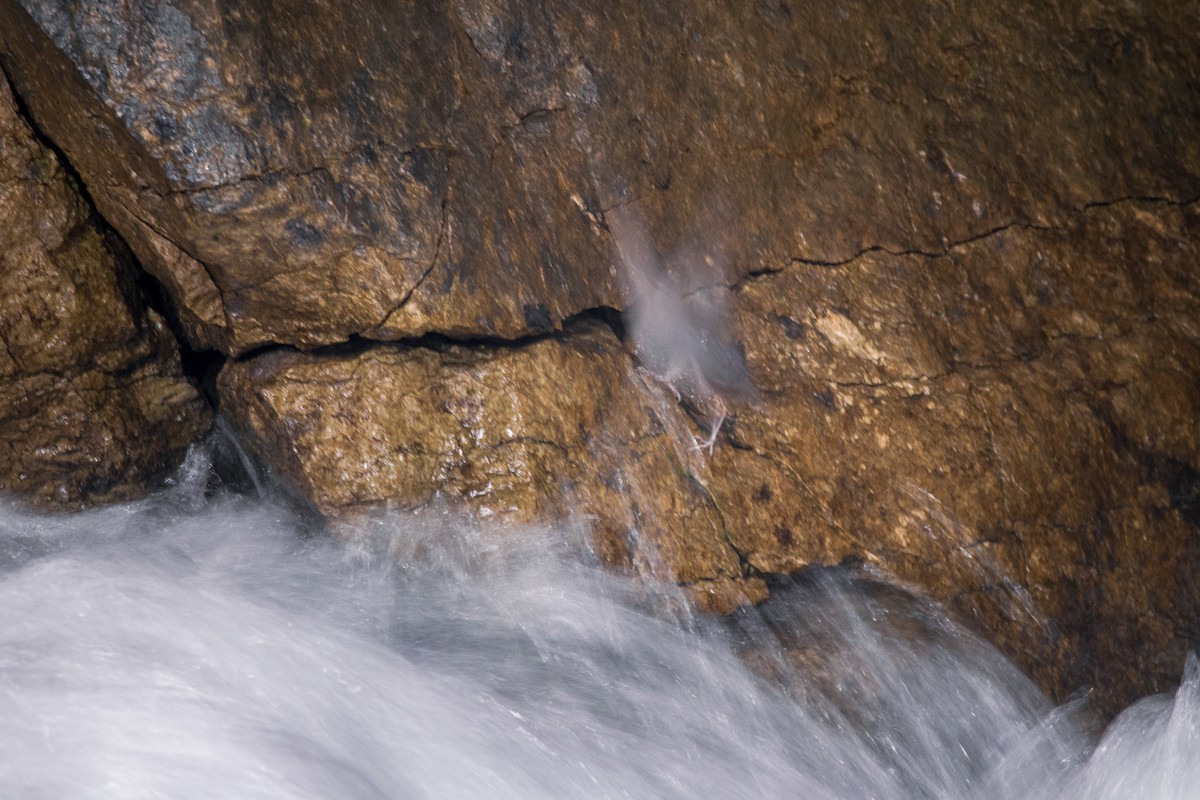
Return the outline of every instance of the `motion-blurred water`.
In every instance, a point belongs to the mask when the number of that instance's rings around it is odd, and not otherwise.
[[[351,545],[306,535],[303,524],[275,502],[228,494],[205,498],[206,462],[197,454],[172,489],[146,501],[72,516],[35,516],[7,506],[0,511],[0,797],[9,798],[459,798],[696,798],[1200,798],[1200,678],[1192,662],[1177,696],[1147,699],[1126,712],[1096,745],[1067,709],[1055,709],[1002,657],[940,616],[935,607],[872,581],[829,571],[781,589],[767,609],[720,622],[689,617],[669,585],[650,587],[606,573],[588,561],[583,532],[570,526],[499,537],[441,515],[383,517],[365,525]]]

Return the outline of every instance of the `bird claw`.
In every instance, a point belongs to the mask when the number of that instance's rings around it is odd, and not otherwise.
[[[697,442],[693,436],[693,444],[688,450],[702,450],[707,449],[709,456],[713,454],[717,438],[724,421],[726,418],[726,413],[721,413],[712,426],[709,438],[703,442]]]

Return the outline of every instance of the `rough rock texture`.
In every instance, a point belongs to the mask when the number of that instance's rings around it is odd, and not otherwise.
[[[766,597],[762,581],[747,577],[726,538],[721,512],[691,470],[704,467],[697,453],[687,450],[687,421],[672,399],[635,368],[609,327],[580,322],[563,339],[546,338],[517,347],[375,347],[350,355],[315,355],[286,350],[228,364],[218,384],[229,416],[246,434],[253,452],[278,455],[270,460],[305,500],[329,518],[383,505],[413,508],[442,499],[504,524],[575,515],[591,518],[599,554],[611,564],[630,566],[691,584],[703,606],[727,610],[738,602]]]
[[[45,506],[74,507],[84,502],[118,499],[144,491],[154,478],[177,463],[191,441],[207,427],[210,414],[194,389],[181,375],[177,345],[156,314],[139,308],[129,274],[90,219],[88,206],[51,151],[39,144],[18,113],[7,83],[0,73],[0,346],[0,492],[17,494]]]
[[[683,235],[717,195],[741,247],[727,265],[731,278],[794,258],[838,262],[870,247],[931,251],[1020,220],[1052,223],[1082,204],[1138,194],[1181,198],[1195,193],[1200,174],[1195,152],[1200,64],[1195,13],[1187,4],[1098,2],[1045,5],[963,2],[843,2],[725,4],[469,2],[425,5],[373,0],[319,6],[297,0],[229,5],[206,0],[152,3],[6,0],[0,4],[0,55],[42,126],[67,150],[104,214],[126,237],[143,263],[168,286],[193,343],[237,353],[270,342],[309,346],[346,340],[352,334],[388,339],[430,332],[508,337],[543,332],[582,309],[619,303],[600,217],[604,208],[637,199],[666,240]]]
[[[463,2],[429,6],[369,0],[315,7],[295,0],[261,3],[0,0],[0,54],[36,119],[71,157],[103,212],[166,289],[191,344],[233,354],[220,379],[221,402],[254,451],[320,513],[444,501],[510,520],[573,512],[595,515],[604,558],[677,576],[717,609],[762,596],[762,575],[853,558],[878,566],[932,592],[972,620],[1058,696],[1092,682],[1106,710],[1178,678],[1183,647],[1198,639],[1197,255],[1200,184],[1200,21],[1188,4],[1085,0],[1063,4],[817,0],[801,4]],[[711,248],[731,299],[762,402],[738,409],[711,460],[686,447],[701,426],[633,362],[588,310],[621,305],[607,211],[636,208],[664,253]],[[690,292],[720,290],[676,274]]]
[[[710,489],[727,518],[744,522],[728,536],[754,570],[771,573],[858,556],[932,592],[984,630],[1059,698],[1084,685],[1096,686],[1098,706],[1109,712],[1141,693],[1164,690],[1178,679],[1184,654],[1200,635],[1200,297],[1200,204],[1128,201],[1082,211],[1061,227],[1014,226],[956,247],[943,256],[868,254],[836,267],[801,264],[745,282],[735,293],[747,355],[765,397],[759,407],[743,409],[732,429],[732,446],[720,448],[712,460]]]
[[[690,421],[663,386],[633,367],[608,329],[587,325],[567,336],[505,346],[390,347],[321,355],[282,350],[228,364],[219,382],[225,409],[250,440],[325,515],[391,503],[411,508],[441,499],[516,521],[572,513],[594,516],[604,557],[693,583],[707,607],[724,609],[762,596],[761,576],[858,559],[931,592],[973,623],[1059,698],[1090,684],[1101,713],[1177,681],[1185,650],[1200,634],[1200,430],[1200,204],[1125,201],[1084,210],[1057,228],[1018,225],[949,249],[945,255],[871,253],[837,266],[798,264],[746,280],[732,295],[748,360],[763,398],[739,410],[711,459],[687,447],[707,420]]]

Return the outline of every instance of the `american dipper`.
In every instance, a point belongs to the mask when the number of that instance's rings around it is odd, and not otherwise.
[[[695,290],[688,292],[667,272],[645,227],[636,214],[627,208],[608,214],[608,224],[618,246],[624,295],[627,308],[624,317],[633,345],[634,352],[642,366],[670,388],[676,396],[710,420],[710,435],[706,441],[693,443],[693,449],[707,449],[711,456],[721,426],[735,403],[752,402],[757,395],[742,352],[729,335],[729,326],[721,289],[716,292]],[[714,265],[698,263],[697,255],[672,259],[681,269],[694,275]]]

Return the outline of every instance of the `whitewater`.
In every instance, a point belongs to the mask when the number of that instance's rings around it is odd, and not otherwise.
[[[1200,678],[1194,658],[1180,666],[1183,682],[1177,694],[1143,699],[1097,736],[1089,725],[1085,697],[1056,708],[1001,654],[953,622],[938,605],[876,575],[840,569],[811,570],[777,586],[766,606],[721,620],[694,614],[673,582],[611,574],[589,552],[586,519],[503,532],[442,509],[374,515],[332,538],[264,486],[236,492],[213,478],[210,445],[196,448],[168,488],[145,500],[69,515],[37,514],[8,501],[0,509],[0,798],[1013,798],[1200,798]]]

